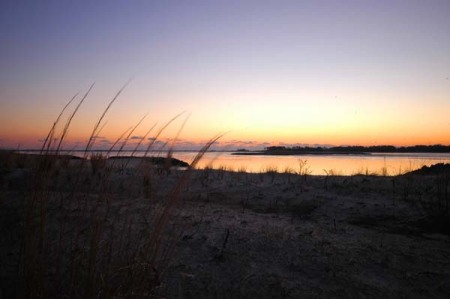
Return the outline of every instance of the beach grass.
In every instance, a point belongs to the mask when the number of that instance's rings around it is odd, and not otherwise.
[[[23,169],[12,166],[8,176],[11,185],[0,194],[0,245],[2,296],[8,298],[107,298],[137,297],[193,298],[212,297],[219,292],[242,298],[299,298],[311,294],[332,297],[338,293],[344,296],[361,292],[371,297],[379,294],[404,296],[411,295],[409,287],[411,278],[421,294],[444,298],[447,290],[440,287],[448,276],[448,202],[449,175],[444,172],[436,172],[441,166],[393,177],[357,175],[351,176],[307,176],[290,173],[278,172],[273,182],[267,173],[244,173],[210,169],[166,172],[164,163],[158,166],[147,159],[134,158],[106,159],[106,165],[94,174],[89,160],[73,159],[49,153],[48,157],[37,155],[21,155],[27,163]],[[22,248],[20,258],[22,272],[6,276],[5,268],[14,258],[4,259],[5,244]],[[374,284],[370,277],[392,277],[399,285],[388,289],[382,284]],[[22,182],[11,177],[17,172],[21,180],[28,177],[29,185],[16,186]],[[432,283],[420,277],[425,270],[434,276]],[[42,170],[40,178],[35,178],[29,165]],[[34,205],[27,214],[22,212],[33,201]],[[130,162],[125,170],[122,164],[125,160]],[[406,278],[404,271],[416,274]],[[21,230],[17,223],[27,224]]]
[[[210,146],[222,136],[217,136],[208,141],[181,176],[170,175],[172,154],[174,143],[166,150],[163,172],[145,158],[153,148],[157,139],[163,132],[179,115],[165,124],[149,142],[144,156],[137,164],[129,165],[130,159],[121,165],[116,165],[116,159],[109,159],[109,152],[115,149],[120,155],[134,130],[141,124],[142,120],[116,140],[108,153],[98,153],[90,151],[95,147],[96,138],[102,130],[108,111],[126,86],[120,89],[108,104],[96,122],[86,145],[82,159],[67,160],[61,153],[73,119],[91,91],[92,85],[69,114],[61,131],[57,129],[77,95],[66,104],[51,127],[38,155],[33,155],[37,163],[33,166],[29,193],[23,215],[23,235],[19,243],[20,251],[17,284],[9,289],[8,296],[27,298],[140,298],[152,296],[161,283],[162,278],[174,254],[173,248],[183,228],[176,225],[181,194],[189,183],[191,173]],[[1,151],[1,168],[12,168],[15,158],[13,151]],[[133,176],[126,175],[124,168]],[[142,138],[139,145],[146,141]]]

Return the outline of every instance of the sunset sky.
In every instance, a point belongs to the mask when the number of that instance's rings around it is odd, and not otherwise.
[[[76,116],[69,132],[66,149],[85,143],[95,123],[114,95],[126,82],[131,81],[106,116],[100,146],[106,146],[148,113],[147,117],[133,134],[135,140],[156,123],[157,129],[180,112],[186,112],[163,134],[163,139],[175,137],[186,117],[190,116],[180,135],[180,147],[191,148],[220,133],[228,132],[218,145],[231,149],[238,147],[255,148],[277,144],[342,145],[377,145],[450,144],[450,1],[303,1],[263,0],[211,1],[0,1],[0,148],[37,148],[66,102],[79,91],[82,96],[95,81],[95,86]]]

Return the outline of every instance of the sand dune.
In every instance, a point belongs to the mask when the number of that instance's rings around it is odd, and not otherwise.
[[[194,170],[185,185],[179,183],[186,171],[148,166],[143,171],[136,168],[104,167],[93,174],[88,163],[81,171],[77,161],[48,172],[45,183],[46,211],[45,245],[40,256],[45,262],[37,268],[19,263],[24,254],[20,249],[27,237],[25,208],[36,190],[35,167],[2,164],[0,256],[1,260],[0,277],[3,298],[19,297],[25,280],[19,269],[40,269],[48,297],[59,297],[67,292],[70,270],[77,272],[77,279],[89,282],[89,255],[95,247],[97,254],[92,273],[92,289],[99,297],[133,293],[136,298],[150,294],[159,298],[379,298],[448,298],[450,294],[449,179],[448,172],[425,175],[414,174],[394,177],[356,176],[347,177],[327,176],[312,176],[272,173],[254,174],[216,170]],[[141,268],[142,262],[137,256],[147,248],[145,257],[152,262],[152,270]],[[181,188],[172,210],[167,210],[177,186]],[[76,297],[86,297],[81,283],[72,294]],[[146,278],[146,289],[129,276]],[[80,266],[70,264],[71,257],[76,253]],[[154,234],[161,222],[163,229],[162,235]],[[157,251],[149,240],[159,242]],[[96,233],[97,238],[94,246],[92,238]],[[158,240],[148,236],[161,236]]]

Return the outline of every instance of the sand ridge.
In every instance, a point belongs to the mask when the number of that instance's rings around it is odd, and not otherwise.
[[[316,176],[275,173],[254,174],[211,169],[194,171],[181,193],[175,209],[171,212],[157,260],[157,279],[153,279],[152,295],[161,298],[358,298],[444,298],[450,296],[450,240],[448,232],[436,222],[424,204],[426,196],[435,196],[436,175],[387,177],[371,176]],[[55,254],[59,236],[71,243],[70,235],[90,236],[98,224],[94,218],[105,217],[99,237],[102,244],[126,241],[117,251],[117,258],[123,258],[131,248],[142,246],[146,235],[154,230],[156,216],[167,206],[170,192],[183,176],[184,170],[152,168],[143,173],[134,168],[101,170],[94,174],[88,169],[84,171],[76,191],[79,202],[61,206],[62,198],[72,191],[74,170],[78,161],[59,169],[48,185],[48,254]],[[19,285],[20,277],[18,270],[20,246],[23,230],[23,212],[31,187],[34,168],[10,168],[2,171],[2,215],[0,256],[2,263],[0,270],[3,296],[20,294],[13,286]],[[89,244],[81,242],[77,250],[88,250]],[[102,268],[104,256],[99,256],[99,273]],[[111,281],[126,277],[121,275],[112,276]],[[65,223],[64,234],[60,235],[61,223]],[[108,205],[99,205],[102,199],[107,199]],[[118,260],[116,271],[124,268]],[[47,275],[55,275],[50,268]]]

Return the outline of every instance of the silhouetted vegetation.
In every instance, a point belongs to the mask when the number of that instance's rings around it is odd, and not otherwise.
[[[173,145],[168,149],[164,157],[147,157],[159,136],[176,118],[172,119],[163,126],[154,139],[149,141],[143,157],[128,156],[124,157],[108,157],[116,145],[121,145],[118,151],[119,156],[131,136],[121,135],[108,153],[90,151],[103,124],[103,119],[123,88],[119,90],[98,119],[91,134],[82,158],[62,154],[64,139],[73,118],[91,89],[92,85],[68,118],[61,133],[56,129],[66,109],[75,97],[65,106],[50,130],[38,154],[24,154],[4,150],[0,151],[0,298],[149,298],[153,296],[174,253],[174,247],[182,228],[175,225],[178,220],[177,213],[181,196],[188,186],[190,176],[203,155],[220,136],[215,137],[200,150],[190,165],[172,158]],[[169,176],[171,166],[187,166],[182,172]],[[162,164],[166,172],[160,171]]]
[[[135,159],[148,161],[154,165],[164,165],[167,163],[169,163],[171,167],[172,166],[179,167],[187,167],[190,165],[189,164],[181,160],[171,157],[170,158],[164,157],[143,157],[123,156],[114,156],[107,158],[109,159],[124,160],[128,160],[132,158],[136,158]]]
[[[232,154],[239,155],[286,155],[309,154],[324,154],[322,155],[331,154],[359,154],[382,153],[450,153],[450,146],[440,145],[421,145],[398,147],[390,145],[382,145],[380,146],[348,146],[326,147],[302,147],[298,146],[294,147],[276,146],[267,147],[262,151],[239,151]]]

